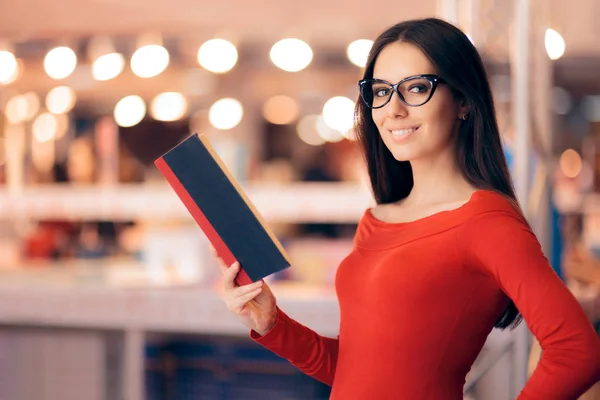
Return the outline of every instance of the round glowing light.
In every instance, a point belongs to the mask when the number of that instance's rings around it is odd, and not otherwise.
[[[238,53],[236,47],[229,41],[222,39],[211,39],[204,43],[199,49],[197,57],[200,65],[209,71],[216,73],[223,73],[232,69],[238,61]]]
[[[60,80],[70,76],[75,70],[77,63],[77,57],[74,51],[68,47],[61,46],[63,47],[57,47],[49,51],[44,58],[44,68],[47,74],[53,79]]]
[[[36,141],[42,143],[47,142],[51,140],[56,137],[58,126],[58,122],[55,115],[48,113],[42,113],[34,120],[32,128],[33,135]]]
[[[299,105],[293,98],[283,95],[279,95],[270,98],[265,103],[263,107],[263,115],[266,120],[274,124],[283,125],[292,123],[298,118],[299,110]]]
[[[175,92],[164,92],[155,97],[151,104],[150,112],[153,118],[160,121],[176,121],[183,117],[183,116],[187,110],[187,101],[183,94]]]
[[[0,81],[0,85],[9,85],[14,82],[22,76],[24,67],[23,64],[22,60],[18,59],[17,60],[17,67],[14,71],[14,72],[8,79],[4,81]]]
[[[302,70],[308,66],[312,60],[313,54],[311,47],[308,44],[301,40],[293,38],[287,38],[279,41],[273,45],[270,51],[270,57],[273,63],[278,67],[289,72],[297,72]]]
[[[137,125],[144,117],[146,113],[146,107],[142,98],[136,95],[130,95],[120,100],[116,105],[114,111],[114,119],[118,126],[125,127],[131,127]]]
[[[17,61],[15,57],[12,53],[8,51],[2,50],[0,53],[0,83],[5,84],[9,83],[18,72],[18,65]]]
[[[72,110],[75,104],[76,100],[76,95],[73,89],[67,86],[60,86],[54,88],[48,92],[47,96],[45,101],[46,107],[51,113],[56,114],[62,114],[67,113]]]
[[[135,75],[144,78],[150,78],[158,75],[166,69],[169,63],[169,53],[163,46],[157,45],[147,45],[141,47],[135,51],[131,58],[131,63],[130,61],[131,68]]]
[[[243,108],[241,104],[238,100],[231,98],[225,98],[217,101],[209,108],[209,121],[216,129],[225,130],[232,129],[240,123],[243,116]]]
[[[582,159],[578,152],[572,149],[566,149],[562,154],[559,162],[561,170],[565,176],[569,178],[573,178],[577,177],[580,173],[582,169],[583,164]]]
[[[373,40],[363,39],[358,39],[349,44],[347,48],[347,56],[351,63],[359,67],[365,67],[368,57],[368,56],[373,44]]]
[[[354,124],[354,113],[355,103],[349,98],[341,96],[337,96],[328,100],[323,107],[323,115],[325,123],[331,128],[340,132],[345,132],[351,129]]]
[[[30,120],[36,115],[40,107],[40,102],[39,98],[35,92],[29,92],[25,94],[12,97],[7,103],[5,108],[5,112],[8,122],[12,124],[16,124]]]
[[[565,42],[562,36],[556,31],[552,29],[547,29],[545,35],[545,47],[548,55],[551,60],[556,60],[563,56],[566,47]]]
[[[322,138],[317,128],[317,124],[320,117],[319,115],[304,115],[298,122],[296,127],[297,133],[300,139],[304,142],[310,145],[315,146],[321,145],[325,143],[325,139]]]
[[[123,55],[119,53],[108,53],[110,54],[105,54],[97,58],[94,62],[92,66],[92,75],[95,80],[100,81],[106,81],[112,79],[116,77],[122,72],[124,68],[125,62]]]

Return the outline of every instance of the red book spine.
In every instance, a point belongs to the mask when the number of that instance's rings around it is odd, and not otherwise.
[[[155,165],[163,175],[188,210],[191,215],[207,237],[219,255],[223,260],[227,266],[231,266],[236,260],[234,256],[213,227],[201,210],[197,205],[163,158],[161,157],[155,161]],[[236,282],[239,286],[252,283],[250,278],[241,266],[240,270],[236,278]]]

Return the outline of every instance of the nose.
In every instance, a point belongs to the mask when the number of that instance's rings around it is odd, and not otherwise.
[[[408,109],[406,105],[401,101],[398,94],[394,91],[389,102],[385,106],[388,116],[393,118],[400,117],[405,118],[408,114]]]

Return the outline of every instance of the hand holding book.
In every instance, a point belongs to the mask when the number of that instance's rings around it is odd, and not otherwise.
[[[239,261],[228,267],[223,260],[218,255],[215,249],[211,245],[211,249],[217,260],[220,268],[223,273],[224,280],[223,283],[224,287],[223,298],[228,309],[248,328],[263,336],[274,326],[277,318],[277,313],[276,300],[268,285],[262,280],[242,286],[236,285],[236,277],[240,270]]]

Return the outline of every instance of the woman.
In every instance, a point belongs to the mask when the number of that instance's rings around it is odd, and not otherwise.
[[[491,94],[482,61],[467,37],[458,29],[436,18],[401,23],[386,30],[374,43],[360,85],[360,100],[357,105],[357,127],[377,206],[364,212],[357,229],[353,250],[337,269],[336,284],[341,319],[338,339],[323,337],[290,318],[278,308],[273,294],[263,281],[236,288],[234,278],[240,266],[223,267],[226,305],[251,331],[252,339],[286,359],[302,371],[332,386],[331,399],[461,399],[466,375],[493,328],[515,327],[523,316],[546,353],[518,399],[574,399],[600,377],[600,343],[579,304],[549,266],[537,240],[519,210],[505,162]]]

